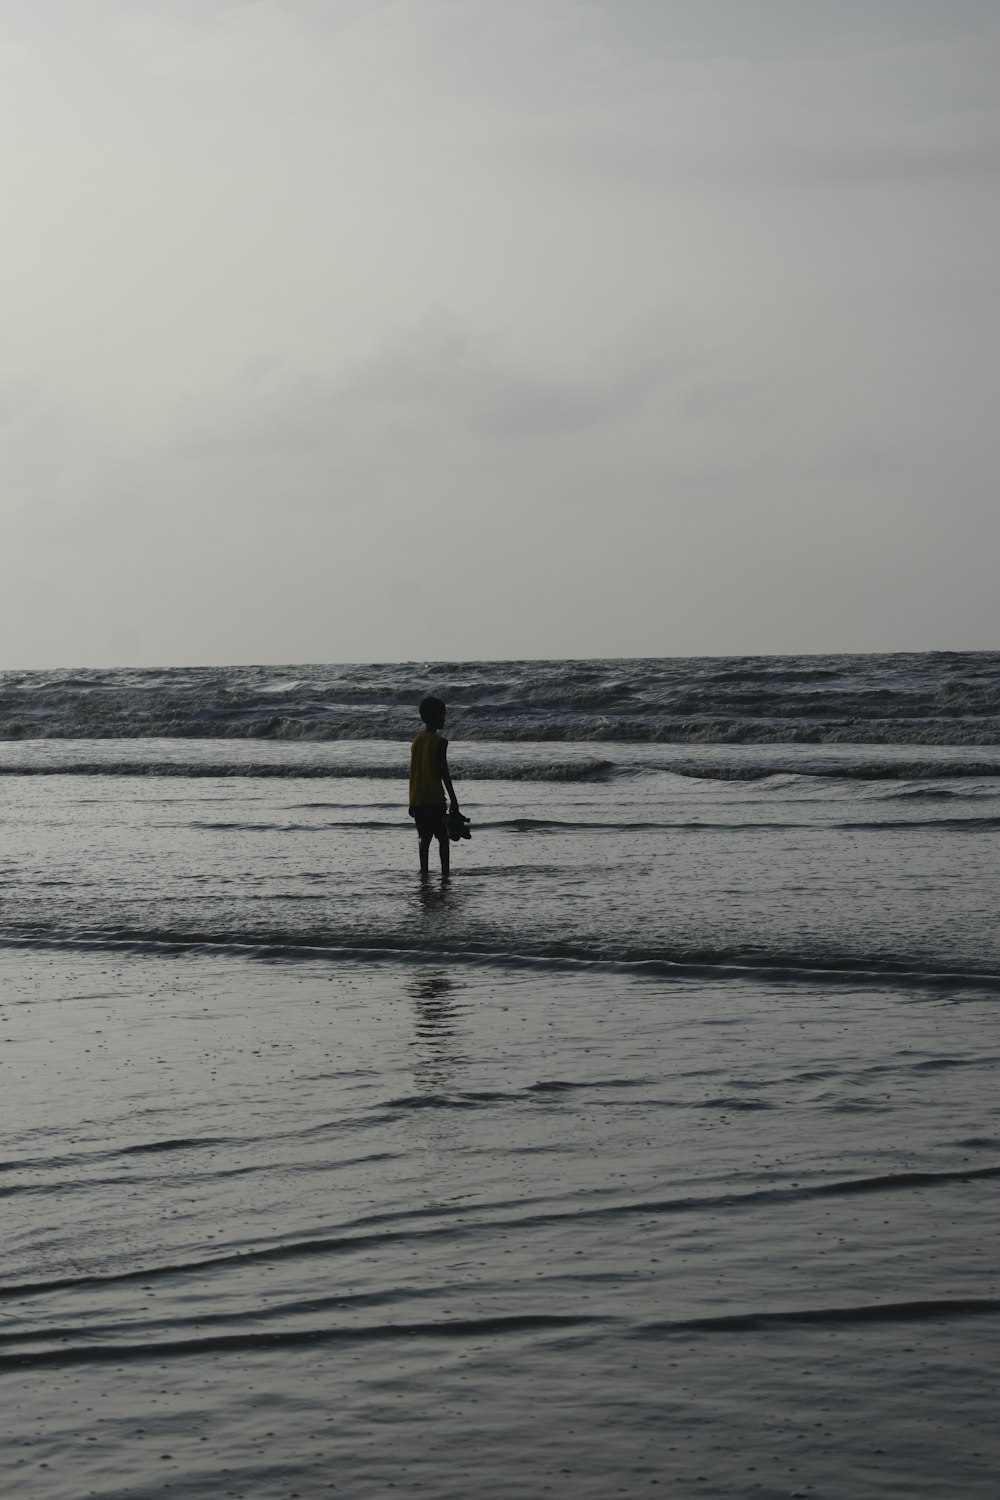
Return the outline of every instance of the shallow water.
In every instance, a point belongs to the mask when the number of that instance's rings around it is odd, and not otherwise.
[[[441,1497],[628,1496],[655,1484],[683,1497],[991,1497],[995,1493],[994,1368],[1000,1336],[995,1234],[1000,1168],[998,1070],[1000,758],[980,747],[879,746],[683,747],[555,745],[452,747],[474,838],[454,849],[454,880],[419,880],[398,744],[257,745],[148,741],[5,745],[0,927],[1,1444],[14,1495],[31,1500],[421,1493]]]
[[[1000,975],[1000,932],[994,919],[1000,887],[1000,756],[985,764],[981,752],[927,752],[916,777],[899,758],[852,747],[782,749],[776,770],[772,755],[726,756],[723,768],[745,774],[719,777],[719,751],[687,752],[697,776],[664,768],[660,751],[618,752],[595,781],[585,752],[554,757],[550,747],[475,747],[489,778],[462,778],[468,752],[457,744],[453,757],[474,839],[456,849],[456,879],[447,895],[413,881],[414,832],[405,812],[405,747],[378,746],[380,776],[298,777],[301,747],[270,747],[272,775],[229,775],[229,746],[202,747],[193,778],[172,745],[143,745],[158,774],[118,774],[134,766],[135,743],[107,745],[94,774],[7,775],[0,877],[0,938],[132,940],[148,947],[175,941],[298,950],[413,951],[493,958],[548,957],[796,971],[883,972],[930,982],[936,973]],[[331,765],[360,772],[370,769],[371,745],[332,746]],[[52,768],[50,746],[36,760]]]
[[[848,985],[827,993],[800,984],[624,978],[600,972],[461,970],[407,963],[252,962],[231,958],[36,952],[3,955],[5,1272],[0,1369],[7,1385],[8,1449],[24,1496],[256,1495],[381,1494],[392,1483],[437,1495],[626,1494],[655,1480],[710,1495],[993,1494],[987,1447],[1000,1310],[993,1245],[1000,1174],[993,997],[955,987],[945,995]]]

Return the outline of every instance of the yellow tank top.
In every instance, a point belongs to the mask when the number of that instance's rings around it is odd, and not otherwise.
[[[436,731],[427,730],[422,732],[412,741],[411,750],[409,784],[409,806],[444,806],[447,801],[438,765],[438,747],[449,743]]]

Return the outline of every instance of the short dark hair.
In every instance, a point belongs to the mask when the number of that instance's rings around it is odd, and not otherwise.
[[[444,722],[446,711],[446,706],[442,699],[432,696],[423,698],[419,706],[419,716],[428,728],[435,728]]]

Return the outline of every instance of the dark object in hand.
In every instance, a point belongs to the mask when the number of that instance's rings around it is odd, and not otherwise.
[[[456,842],[463,838],[471,840],[470,820],[460,813],[452,811],[447,814],[445,819],[450,840]]]

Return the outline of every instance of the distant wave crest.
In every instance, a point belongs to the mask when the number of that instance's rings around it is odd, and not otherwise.
[[[317,742],[406,739],[415,731],[417,702],[431,691],[450,705],[450,720],[464,741],[582,742],[609,741],[660,744],[1000,744],[1000,653],[971,652],[817,657],[665,658],[598,661],[409,663],[385,665],[78,670],[0,673],[0,740],[177,738]]]

